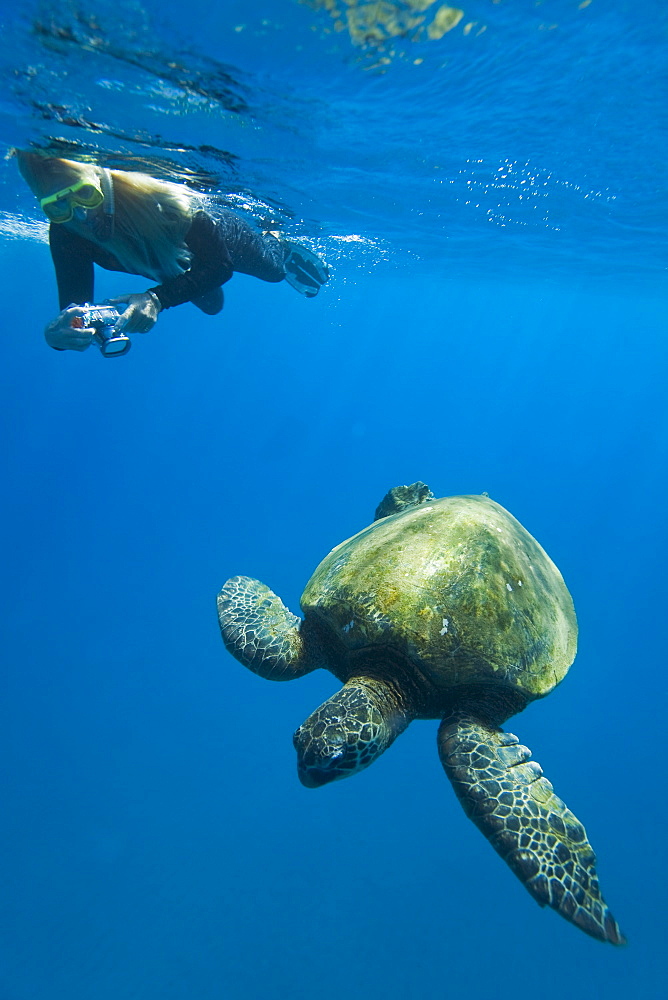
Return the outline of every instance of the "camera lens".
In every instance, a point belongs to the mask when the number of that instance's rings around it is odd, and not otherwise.
[[[130,339],[123,337],[106,340],[101,352],[106,356],[114,356],[126,353],[130,346]]]

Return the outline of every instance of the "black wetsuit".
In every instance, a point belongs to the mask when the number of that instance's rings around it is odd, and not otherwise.
[[[216,220],[200,209],[195,214],[184,241],[191,254],[190,269],[149,289],[157,295],[163,308],[168,308],[200,298],[228,281],[235,271],[253,276],[269,282],[280,282],[286,274],[283,265],[285,253],[283,244],[273,236],[264,236],[254,230],[241,218],[231,211],[223,210]],[[94,302],[94,263],[107,270],[129,272],[110,251],[68,229],[66,225],[51,223],[49,232],[50,246],[56,274],[60,310],[72,305]]]

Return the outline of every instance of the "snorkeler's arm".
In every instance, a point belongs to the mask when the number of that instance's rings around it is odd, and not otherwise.
[[[66,229],[64,225],[51,223],[49,233],[50,247],[55,270],[58,289],[59,307],[61,311],[71,304],[82,304],[94,301],[94,272],[93,261],[94,245],[80,236]]]
[[[224,237],[212,218],[203,211],[199,211],[195,215],[185,239],[186,244],[191,253],[191,262],[189,270],[150,289],[157,296],[163,309],[168,308],[193,300],[222,285],[232,277],[233,269]]]

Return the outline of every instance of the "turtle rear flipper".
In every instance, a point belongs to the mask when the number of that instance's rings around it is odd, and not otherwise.
[[[264,678],[276,680],[289,680],[310,672],[316,665],[309,653],[300,630],[303,621],[288,610],[282,602],[267,586],[251,578],[239,576],[228,579],[217,597],[218,616],[222,637],[228,651],[247,667]]]
[[[541,906],[548,905],[591,936],[618,945],[626,942],[601,895],[595,867],[596,859],[583,826],[555,793],[536,762],[530,761],[531,753],[516,737],[491,726],[467,713],[446,718],[439,728],[438,741],[441,762],[467,815],[479,828]]]

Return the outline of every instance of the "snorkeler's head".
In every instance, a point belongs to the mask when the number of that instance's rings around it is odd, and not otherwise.
[[[93,164],[82,163],[33,152],[17,150],[16,155],[20,172],[30,188],[40,202],[62,190],[84,183],[100,189],[100,168]]]

